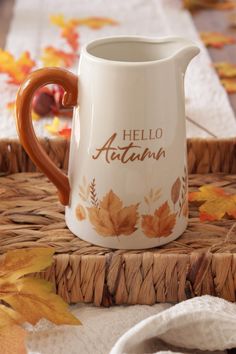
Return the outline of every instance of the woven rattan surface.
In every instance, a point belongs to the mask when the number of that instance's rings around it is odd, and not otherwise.
[[[212,294],[235,302],[236,286],[236,228],[232,229],[235,221],[226,219],[212,223],[199,223],[197,206],[191,205],[188,230],[178,240],[160,248],[142,251],[115,251],[90,245],[71,234],[64,223],[64,210],[58,201],[54,187],[41,173],[31,173],[37,170],[17,140],[0,140],[0,254],[12,249],[27,247],[52,246],[56,249],[54,264],[40,276],[50,280],[54,283],[57,291],[68,302],[92,302],[98,305],[125,304],[152,304],[156,302],[177,302],[200,294]],[[190,139],[188,143],[188,169],[191,174],[189,180],[190,190],[194,190],[199,186],[206,183],[214,183],[236,194],[236,139],[214,140]],[[67,169],[69,152],[69,142],[65,140],[43,140],[41,143],[52,160],[62,169]]]
[[[226,219],[212,223],[199,223],[197,206],[191,204],[190,209],[190,217],[188,229],[178,240],[156,249],[141,251],[132,251],[112,250],[91,245],[74,236],[66,227],[64,220],[64,209],[58,201],[55,188],[41,173],[16,173],[18,174],[3,175],[0,179],[0,253],[16,248],[50,246],[56,249],[55,261],[52,267],[40,276],[52,281],[61,295],[69,302],[93,302],[97,305],[122,304],[152,304],[156,302],[174,302],[183,300],[190,297],[207,293],[223,297],[235,302],[236,276],[236,228],[232,230],[235,220]],[[226,174],[197,174],[190,175],[189,182],[190,190],[194,190],[199,186],[206,183],[213,183],[224,188],[228,191],[236,193],[236,175]]]

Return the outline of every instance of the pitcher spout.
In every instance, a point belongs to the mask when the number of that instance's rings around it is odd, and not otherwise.
[[[180,48],[176,53],[174,57],[177,62],[179,65],[183,73],[185,73],[186,69],[187,69],[188,65],[193,58],[197,55],[198,55],[200,51],[199,47],[192,42],[188,40],[180,40],[179,42]]]

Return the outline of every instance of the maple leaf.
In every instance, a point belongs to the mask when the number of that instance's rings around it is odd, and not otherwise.
[[[183,5],[186,9],[190,10],[194,10],[202,8],[210,9],[227,10],[235,9],[236,5],[235,1],[227,0],[183,0]]]
[[[232,94],[236,93],[236,79],[230,79],[224,78],[226,79],[220,79],[221,83],[224,87],[227,92],[227,93]]]
[[[12,54],[7,51],[5,51],[0,48],[0,73],[7,74],[9,78],[8,83],[17,85],[21,84],[26,77],[32,70],[32,69],[35,65],[35,61],[31,59],[30,55],[28,51],[24,52],[20,55],[19,59],[16,60]]]
[[[130,235],[137,230],[136,225],[138,219],[138,214],[137,212],[138,204],[134,205],[131,205],[127,207],[123,207],[123,204],[119,197],[111,190],[110,190],[100,202],[98,207],[87,208],[90,222],[92,223],[97,233],[103,236],[109,236]]]
[[[71,324],[75,325],[80,324],[79,320],[67,311],[67,304],[57,295],[53,293],[53,285],[44,280],[36,278],[23,277],[33,272],[38,272],[52,264],[54,251],[52,248],[36,248],[34,249],[26,249],[10,251],[1,258],[0,265],[0,299],[4,301],[0,306],[0,332],[1,352],[5,354],[26,354],[25,339],[27,332],[20,325],[25,322],[36,324],[40,319],[45,318],[56,324]]]
[[[202,203],[199,209],[200,213],[200,220],[203,221],[209,220],[207,221],[221,220],[223,217],[227,215],[236,218],[236,195],[227,194],[223,189],[216,187],[212,185],[204,185],[199,188],[199,191],[189,193],[189,202],[197,201]]]
[[[50,16],[50,20],[52,24],[57,26],[62,29],[61,30],[61,37],[65,39],[71,48],[73,52],[77,52],[79,47],[79,41],[78,43],[79,36],[77,32],[76,31],[77,24],[76,24],[74,19],[65,20],[65,19],[64,15],[59,14],[59,15]]]
[[[74,19],[74,23],[79,26],[87,26],[92,29],[97,30],[102,28],[103,27],[108,25],[113,26],[118,25],[118,22],[110,18],[100,17],[86,17],[88,18]]]
[[[207,47],[213,47],[219,49],[228,44],[235,44],[236,42],[235,38],[230,36],[224,35],[223,33],[215,32],[201,32],[200,35],[202,40]]]
[[[53,46],[49,46],[43,49],[43,53],[41,57],[41,61],[42,61],[44,66],[47,67],[52,67],[50,66],[59,67],[68,67],[66,68],[73,66],[75,62],[78,57],[75,53],[68,53],[62,50],[54,48]]]
[[[155,210],[154,215],[142,215],[142,227],[143,231],[146,236],[151,238],[160,237],[168,237],[172,232],[176,222],[176,214],[171,214],[170,209],[170,208],[167,202],[165,202],[165,203]]]
[[[214,63],[213,65],[216,70],[218,74],[221,78],[232,78],[236,77],[236,65],[231,63],[225,62],[217,62],[219,63]]]

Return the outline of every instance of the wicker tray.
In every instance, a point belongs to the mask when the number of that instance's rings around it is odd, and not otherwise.
[[[235,221],[226,219],[213,223],[199,223],[197,208],[191,205],[188,230],[177,240],[159,248],[142,251],[132,251],[112,250],[91,245],[74,236],[65,226],[64,217],[64,209],[58,201],[54,187],[35,167],[17,141],[2,141],[0,147],[0,254],[9,250],[18,248],[51,246],[56,248],[54,263],[46,272],[37,275],[53,282],[59,294],[69,303],[84,302],[107,306],[114,304],[152,304],[156,302],[178,302],[197,295],[210,294],[234,301],[236,296],[236,228],[233,228]],[[199,186],[206,183],[214,183],[236,194],[236,140],[207,140],[193,139],[188,141],[188,163],[190,176],[189,181],[190,190],[194,190]],[[42,143],[47,152],[59,167],[67,169],[69,143],[64,140],[44,140]]]

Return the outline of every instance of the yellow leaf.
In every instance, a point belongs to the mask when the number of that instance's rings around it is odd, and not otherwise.
[[[228,44],[235,44],[235,42],[236,42],[234,37],[225,35],[223,33],[215,32],[201,32],[200,34],[202,40],[207,47],[213,47],[219,49]]]
[[[52,256],[54,253],[54,248],[34,248],[32,249],[28,249],[16,250],[7,252],[7,253],[3,259],[0,264],[0,281],[7,278],[7,281],[14,281],[24,275],[29,274],[34,272],[38,272],[47,267],[51,265],[52,261]]]
[[[189,10],[194,10],[203,8],[204,9],[210,9],[227,10],[234,9],[236,6],[236,5],[235,1],[227,0],[183,0],[183,6]]]
[[[8,52],[3,50],[0,47],[0,73],[4,73],[8,75],[9,79],[9,81],[7,82],[18,85],[22,82],[32,69],[35,65],[35,61],[32,60],[30,56],[29,52],[23,52],[17,61],[12,54]]]
[[[221,83],[224,87],[227,92],[227,93],[232,94],[236,93],[236,80],[234,79],[230,79],[224,78],[226,79],[220,79]]]
[[[210,185],[205,185],[201,187],[200,186],[199,191],[189,193],[189,202],[197,201],[202,203],[199,209],[200,213],[200,220],[204,221],[209,220],[207,221],[219,220],[226,215],[236,218],[236,195],[227,194],[223,189]]]
[[[232,78],[236,77],[236,65],[231,63],[225,62],[217,62],[219,63],[214,63],[213,65],[217,72],[220,78]]]
[[[56,324],[66,324],[77,325],[81,322],[68,311],[68,306],[60,297],[53,293],[53,285],[44,280],[35,278],[22,278],[16,280],[14,283],[0,282],[0,298],[10,305],[13,309],[21,314],[26,321],[32,324],[36,324],[41,318],[45,318]]]
[[[74,19],[74,23],[75,23],[79,26],[87,26],[92,29],[96,29],[94,30],[100,29],[105,26],[110,25],[110,26],[114,26],[118,24],[118,22],[114,20],[109,18],[97,17],[86,17],[88,18]]]
[[[42,62],[45,67],[52,67],[50,66],[59,67],[68,67],[66,68],[73,66],[77,58],[77,55],[73,53],[68,53],[62,50],[57,49],[52,46],[49,46],[43,49],[43,53],[41,57]]]
[[[58,135],[58,132],[60,128],[60,121],[58,117],[54,117],[52,124],[46,124],[45,127],[46,130],[53,135]]]

